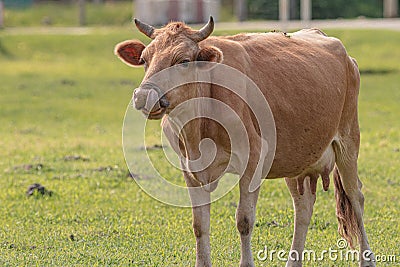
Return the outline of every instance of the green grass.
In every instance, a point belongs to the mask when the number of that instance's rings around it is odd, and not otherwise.
[[[41,26],[45,25],[54,26],[79,26],[79,8],[77,3],[74,1],[70,4],[50,3],[35,4],[31,7],[27,8],[6,8],[4,16],[5,27],[28,26]],[[133,9],[132,5],[132,1],[116,2],[111,2],[109,1],[103,4],[94,4],[87,1],[86,8],[86,21],[87,25],[115,25],[119,26],[131,22]]]
[[[171,207],[156,201],[144,193],[128,175],[121,148],[121,130],[124,114],[134,88],[140,83],[144,71],[124,66],[112,53],[114,45],[119,41],[137,37],[129,27],[116,30],[99,30],[87,35],[8,35],[0,32],[0,189],[0,266],[194,266],[195,243],[191,228],[191,209]],[[360,177],[363,181],[366,200],[365,222],[373,250],[378,254],[396,254],[400,261],[400,206],[399,201],[400,177],[400,76],[400,33],[387,31],[353,31],[326,31],[342,39],[351,55],[357,59],[363,73],[359,107],[362,138],[359,166]],[[253,251],[257,252],[266,245],[270,249],[289,249],[292,235],[293,213],[290,197],[282,179],[264,182],[258,205],[256,226],[253,235]],[[239,259],[239,240],[234,221],[235,207],[238,200],[238,189],[233,191],[212,206],[211,240],[214,266],[237,266]],[[338,237],[333,188],[324,193],[319,185],[316,205],[306,245],[308,249],[321,250],[335,247]],[[28,186],[37,181],[55,193],[51,196],[24,196]],[[350,266],[347,262],[325,262],[318,264],[311,262],[304,266]],[[281,262],[257,262],[257,266],[283,266]],[[89,160],[81,159],[66,161],[65,156],[78,155]],[[144,120],[137,111],[137,122]]]

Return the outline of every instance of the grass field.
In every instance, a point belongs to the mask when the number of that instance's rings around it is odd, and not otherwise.
[[[79,26],[79,5],[74,1],[69,4],[63,4],[52,2],[47,2],[35,4],[29,8],[19,8],[13,7],[5,9],[4,18],[5,27],[38,26]],[[86,8],[86,22],[88,26],[99,25],[116,25],[118,26],[130,23],[132,16],[132,1],[118,2],[109,2],[102,4],[94,4],[87,1]]]
[[[124,114],[134,88],[140,83],[144,70],[126,67],[112,53],[117,42],[134,37],[129,26],[116,30],[99,30],[87,35],[10,35],[0,32],[0,209],[0,266],[194,266],[195,242],[192,234],[190,209],[171,207],[156,201],[141,191],[128,174],[121,148],[121,130]],[[400,264],[400,105],[400,32],[351,30],[347,31],[326,31],[331,35],[341,38],[352,56],[358,60],[362,74],[362,85],[359,104],[362,139],[359,166],[360,177],[363,181],[366,200],[365,222],[372,249],[379,255],[396,255]],[[293,215],[291,199],[282,179],[264,182],[258,204],[256,225],[253,235],[253,251],[257,252],[266,246],[270,249],[289,249],[292,235]],[[234,221],[238,192],[237,188],[212,206],[211,241],[214,266],[237,266],[239,259],[239,240]],[[333,188],[325,193],[319,184],[314,214],[310,227],[306,248],[318,251],[335,247],[338,239]],[[25,196],[26,189],[33,183],[40,183],[53,192],[52,196]],[[304,266],[357,266],[346,262],[325,261],[319,263],[309,262]],[[257,261],[257,266],[284,266],[282,262]],[[379,266],[394,266],[393,261]],[[137,122],[144,119],[137,112]]]

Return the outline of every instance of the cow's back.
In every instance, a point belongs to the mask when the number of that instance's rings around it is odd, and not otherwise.
[[[269,176],[273,177],[292,176],[296,175],[318,160],[337,134],[348,85],[348,67],[350,59],[342,43],[336,38],[327,37],[322,31],[311,29],[288,34],[280,33],[259,33],[243,34],[227,37],[215,37],[207,39],[202,45],[213,45],[221,49],[224,55],[224,64],[229,65],[245,73],[256,83],[267,99],[274,116],[277,133],[277,144],[275,158]]]

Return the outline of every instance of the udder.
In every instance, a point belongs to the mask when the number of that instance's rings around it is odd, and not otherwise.
[[[335,153],[331,144],[324,152],[319,160],[304,170],[301,174],[297,176],[291,178],[297,180],[297,188],[300,195],[304,195],[304,181],[306,177],[310,177],[310,187],[312,194],[315,194],[316,192],[318,178],[321,176],[322,178],[323,189],[326,191],[328,190],[330,182],[330,174],[334,168],[335,160]]]

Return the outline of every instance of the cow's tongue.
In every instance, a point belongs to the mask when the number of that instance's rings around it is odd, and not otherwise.
[[[152,112],[156,111],[160,109],[159,98],[158,93],[153,89],[151,89],[148,94],[147,97],[145,108],[147,111]]]

